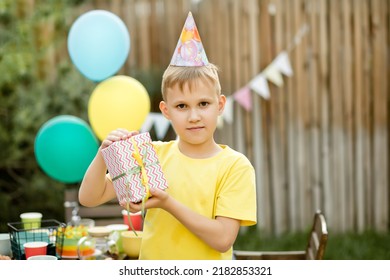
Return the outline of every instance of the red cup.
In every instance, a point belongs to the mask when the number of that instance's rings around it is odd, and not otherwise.
[[[47,253],[47,248],[48,244],[47,242],[39,241],[33,241],[35,242],[30,242],[24,243],[23,247],[24,247],[26,258],[27,259],[32,256],[41,255],[46,255]]]
[[[141,212],[133,213],[129,212],[130,217],[134,230],[138,231],[142,231],[143,227],[143,223],[142,216]],[[132,228],[129,222],[128,217],[128,211],[124,209],[123,208],[122,213],[124,224],[125,224],[129,226],[129,230],[132,230]]]

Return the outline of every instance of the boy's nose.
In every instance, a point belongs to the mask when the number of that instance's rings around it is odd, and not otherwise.
[[[195,122],[200,120],[200,115],[198,111],[199,110],[193,109],[189,111],[189,121],[191,122]]]

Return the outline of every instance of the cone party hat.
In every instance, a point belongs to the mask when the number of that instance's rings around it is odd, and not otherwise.
[[[170,65],[179,66],[203,66],[208,65],[208,60],[201,41],[198,30],[191,12],[189,12],[183,28],[175,50],[171,60]]]

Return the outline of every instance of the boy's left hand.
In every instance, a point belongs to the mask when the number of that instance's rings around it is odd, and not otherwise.
[[[146,201],[145,205],[145,209],[157,208],[161,208],[164,209],[168,202],[169,197],[170,197],[168,193],[164,191],[159,189],[153,188],[154,189],[150,189],[150,193],[151,197]],[[137,203],[130,202],[129,204],[130,212],[134,212],[132,213],[138,212],[142,210],[142,204],[141,202]],[[126,203],[127,202],[123,201],[119,204],[126,209]]]

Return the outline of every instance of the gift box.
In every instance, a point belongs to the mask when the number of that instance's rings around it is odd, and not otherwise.
[[[136,203],[148,198],[150,189],[157,188],[163,190],[167,188],[167,183],[160,164],[149,133],[145,132],[134,136],[128,139],[114,142],[109,146],[101,150],[106,165],[112,179],[118,200],[121,201],[124,199]]]

